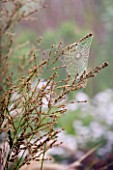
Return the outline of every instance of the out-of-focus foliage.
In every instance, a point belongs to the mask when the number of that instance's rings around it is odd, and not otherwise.
[[[110,64],[108,69],[106,70],[108,71],[103,71],[95,80],[91,80],[88,84],[88,86],[86,90],[88,94],[93,95],[101,90],[103,90],[109,87],[113,89],[113,78],[110,77],[111,73],[113,73],[113,66],[112,68],[113,62],[112,58],[113,54],[112,46],[113,42],[112,40],[113,30],[113,1],[109,1],[103,0],[98,1],[92,0],[93,1],[87,0],[74,1],[72,0],[68,1],[68,0],[63,1],[57,0],[47,0],[48,4],[48,7],[40,17],[40,25],[35,25],[37,30],[40,31],[45,34],[46,30],[49,29],[53,29],[57,37],[61,37],[65,44],[69,44],[75,42],[78,38],[78,34],[80,39],[87,31],[92,31],[94,34],[94,38],[91,50],[89,62],[89,67],[91,67],[106,60],[108,60]],[[68,25],[68,21],[69,22],[73,23],[70,26],[70,23]],[[47,24],[46,26],[45,28],[45,24]],[[43,20],[42,18],[43,15]]]
[[[9,68],[11,69],[9,71],[13,73],[13,79],[15,80],[19,74],[22,75],[18,72],[21,71],[23,68],[23,75],[25,70],[26,71],[27,68],[26,65],[27,64],[31,54],[29,55],[27,55],[32,48],[33,50],[33,47],[36,41],[37,37],[35,33],[31,31],[24,31],[15,35],[15,38],[13,46],[12,54],[10,58],[10,64],[14,66]]]
[[[113,88],[113,75],[112,77],[113,69],[113,1],[106,1],[104,0],[102,5],[101,8],[102,13],[101,16],[103,21],[104,21],[106,27],[107,35],[105,31],[104,40],[104,41],[101,48],[101,57],[105,58],[107,58],[105,59],[109,61],[109,69],[105,72],[107,73],[103,72],[102,75],[102,80],[99,82],[101,83],[100,86],[103,87],[103,88],[108,86],[109,87]],[[97,79],[101,78],[100,77],[100,74],[99,77]]]
[[[61,25],[58,25],[60,26],[56,28],[58,29],[52,30],[51,29],[44,32],[43,36],[43,40],[41,44],[44,48],[44,49],[49,48],[50,48],[51,44],[57,44],[58,42],[62,42],[63,44],[63,46],[68,45],[73,43],[82,37],[90,32],[92,30],[85,29],[78,27],[75,23],[68,21],[61,23]]]
[[[69,112],[65,114],[61,120],[59,120],[59,125],[65,129],[67,133],[73,134],[73,137],[75,140],[76,145],[81,148],[82,146],[84,149],[84,146],[89,148],[96,145],[97,144],[101,144],[99,149],[98,151],[98,155],[102,156],[108,154],[108,153],[113,151],[113,137],[112,139],[113,133],[113,92],[112,88],[107,90],[96,94],[92,100],[84,93],[82,92],[78,92],[75,97],[75,101],[87,99],[87,103],[85,103],[67,104],[68,111],[70,108]]]
[[[98,92],[98,91],[106,89],[107,87],[111,87],[112,88],[113,81],[109,76],[112,71],[113,73],[112,60],[112,38],[111,34],[105,35],[107,36],[102,37],[102,40],[98,40],[94,33],[94,37],[90,54],[89,61],[89,69],[93,66],[106,60],[108,60],[110,64],[110,67],[106,70],[108,71],[104,71],[96,78],[95,82],[94,80],[92,80],[88,83],[88,87],[86,90],[87,93],[91,95],[92,95]],[[60,25],[55,30],[49,29],[46,30],[43,35],[43,39],[41,45],[42,49],[50,49],[52,43],[53,44],[58,44],[58,42],[62,42],[63,43],[62,47],[69,44],[74,42],[84,35],[92,31],[84,28],[81,28],[77,26],[77,25],[69,21],[65,21],[67,22],[64,22]],[[32,35],[32,32],[28,34]],[[33,36],[31,36],[32,38],[33,40]],[[46,78],[46,76],[43,77]],[[26,36],[28,36],[27,34]],[[25,37],[25,34],[24,35]],[[34,38],[35,40],[35,37]],[[20,51],[19,52],[20,54]]]

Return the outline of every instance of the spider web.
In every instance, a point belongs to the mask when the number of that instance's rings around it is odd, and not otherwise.
[[[87,36],[75,43],[63,49],[63,55],[61,59],[62,63],[66,65],[66,69],[67,73],[71,75],[72,79],[73,78],[78,74],[79,74],[77,78],[79,79],[81,75],[82,75],[84,71],[87,71],[87,69],[89,54],[90,48],[93,36],[92,34],[88,34]]]

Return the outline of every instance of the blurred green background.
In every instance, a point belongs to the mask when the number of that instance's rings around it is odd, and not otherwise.
[[[91,48],[88,68],[89,70],[93,67],[102,63],[105,61],[109,61],[109,67],[101,72],[95,79],[89,80],[87,87],[85,90],[91,97],[98,92],[104,90],[108,88],[113,88],[113,48],[112,50],[113,42],[113,1],[109,0],[108,1],[104,0],[78,0],[80,1],[74,0],[46,0],[45,3],[49,6],[40,10],[37,15],[37,20],[30,22],[24,21],[21,25],[17,25],[16,30],[18,32],[15,45],[19,43],[23,43],[29,40],[30,44],[25,47],[21,50],[16,51],[13,58],[13,62],[17,62],[18,58],[16,57],[28,52],[34,42],[41,36],[44,38],[41,44],[41,49],[49,49],[53,43],[57,45],[60,41],[63,42],[63,46],[70,44],[76,41],[80,38],[91,32],[95,33],[93,41]]]

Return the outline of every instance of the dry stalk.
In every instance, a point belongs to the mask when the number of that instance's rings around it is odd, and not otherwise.
[[[12,79],[13,75],[12,74],[8,74],[10,65],[9,59],[13,50],[13,44],[15,35],[13,31],[14,26],[23,19],[28,17],[38,11],[35,8],[34,10],[30,9],[27,13],[22,9],[25,4],[24,0],[23,3],[18,0],[12,1],[2,0],[2,9],[1,13],[2,19],[2,26],[0,31],[0,35],[2,42],[0,42],[0,74],[1,72],[0,79],[0,92],[1,90],[0,97],[0,145],[2,145],[0,152],[0,168],[9,170],[11,165],[13,169],[19,169],[23,165],[33,160],[41,160],[41,156],[43,155],[44,147],[46,144],[46,151],[51,148],[58,145],[57,140],[57,135],[61,132],[55,129],[55,125],[60,117],[67,111],[65,105],[66,104],[61,102],[64,101],[65,96],[70,92],[78,90],[84,87],[85,81],[90,78],[93,77],[108,65],[107,62],[93,69],[88,73],[81,76],[79,81],[76,81],[76,76],[70,85],[70,78],[68,77],[65,79],[57,81],[56,80],[58,76],[58,70],[63,69],[64,66],[57,67],[55,66],[52,70],[51,75],[43,82],[39,75],[42,74],[45,68],[48,68],[48,65],[51,64],[51,58],[54,53],[54,59],[52,63],[53,67],[56,64],[61,54],[60,47],[61,43],[59,44],[57,49],[54,52],[54,46],[52,45],[47,59],[45,52],[42,55],[42,59],[38,65],[36,60],[37,56],[37,46],[32,48],[24,57],[26,56],[27,60],[26,65],[27,70],[23,77],[21,73],[19,78],[19,75],[13,83]],[[41,5],[39,0],[31,1],[35,3],[37,2],[40,9]],[[8,3],[12,3],[12,10],[8,9]],[[24,48],[24,45],[22,45],[16,48]],[[38,86],[40,83],[44,84],[40,87]],[[40,40],[36,42],[40,44]],[[22,72],[24,68],[21,67]]]

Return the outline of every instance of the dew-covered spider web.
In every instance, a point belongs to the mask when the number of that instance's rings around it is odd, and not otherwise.
[[[90,47],[92,42],[93,34],[89,33],[91,34],[89,34],[83,38],[78,41],[79,42],[73,43],[74,44],[68,46],[62,50],[63,56],[61,56],[61,61],[62,61],[65,66],[66,64],[66,70],[69,75],[71,75],[72,80],[78,73],[78,75],[77,79],[79,79],[81,75],[82,75],[84,71],[87,71],[88,60],[89,56]]]

